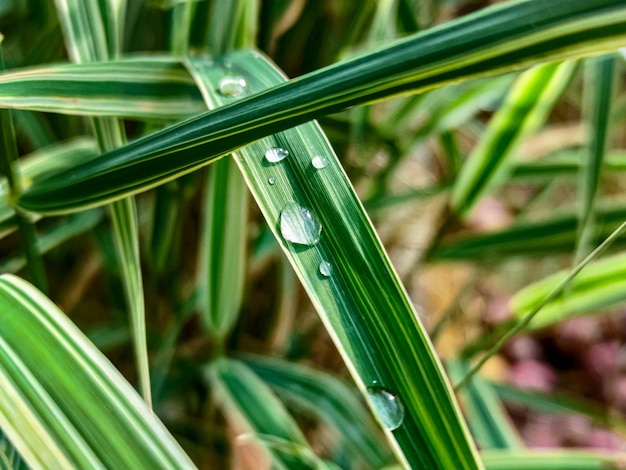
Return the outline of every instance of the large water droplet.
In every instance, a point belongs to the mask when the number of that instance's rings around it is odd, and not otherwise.
[[[271,185],[274,185],[276,181],[277,180],[273,177],[269,177],[268,179],[268,183]]]
[[[245,93],[247,85],[246,81],[243,77],[236,75],[227,75],[222,77],[218,85],[219,92],[224,96],[236,97],[240,96]]]
[[[314,156],[311,163],[314,168],[318,169],[322,169],[326,167],[328,165],[328,161],[326,157],[321,156],[317,155],[319,156]]]
[[[273,163],[277,163],[281,161],[287,157],[290,153],[285,149],[276,147],[274,148],[269,148],[265,153],[265,157],[268,162]]]
[[[282,210],[280,216],[280,229],[281,233],[286,240],[295,244],[305,245],[310,246],[314,245],[319,241],[322,228],[321,224],[313,214],[307,209],[295,203],[291,203]]]
[[[320,262],[319,267],[319,271],[322,276],[326,277],[330,277],[332,273],[332,264],[325,260]]]
[[[392,431],[401,426],[404,418],[404,407],[399,398],[387,390],[381,387],[368,387],[367,390],[371,401],[378,417],[383,426],[389,430]]]

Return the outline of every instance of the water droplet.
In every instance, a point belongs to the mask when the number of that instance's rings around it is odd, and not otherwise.
[[[265,153],[265,157],[268,162],[273,163],[277,163],[281,161],[287,157],[290,153],[285,149],[276,147],[274,148],[269,148]]]
[[[314,156],[311,163],[313,167],[317,169],[321,169],[325,168],[328,164],[328,161],[326,157],[320,156]]]
[[[321,224],[313,214],[307,209],[295,203],[291,203],[282,210],[280,216],[280,230],[284,238],[288,241],[297,244],[310,246],[314,245],[319,241],[322,228]]]
[[[223,96],[227,96],[234,97],[240,96],[245,93],[247,85],[246,80],[242,77],[237,75],[227,75],[222,77],[218,85],[219,91]]]
[[[378,417],[380,421],[388,430],[392,431],[401,426],[404,416],[404,407],[399,398],[387,390],[381,387],[368,387],[367,390],[371,401]]]
[[[277,180],[273,177],[269,177],[271,178],[268,178],[268,182],[270,185],[274,185],[276,181]]]
[[[320,262],[319,267],[319,271],[322,276],[326,277],[330,277],[332,273],[332,264],[325,260]]]

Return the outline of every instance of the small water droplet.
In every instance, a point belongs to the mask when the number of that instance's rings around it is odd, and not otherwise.
[[[392,431],[401,426],[404,418],[404,407],[399,398],[384,388],[380,387],[368,387],[367,390],[371,401],[378,417],[380,421],[388,430]]]
[[[320,262],[319,267],[319,271],[322,276],[326,277],[330,277],[332,273],[332,264],[325,260]]]
[[[236,97],[241,95],[245,93],[247,85],[246,81],[243,77],[236,75],[227,75],[222,77],[218,85],[219,92],[224,96]]]
[[[268,182],[270,185],[274,185],[276,181],[277,180],[273,177],[269,177],[271,178],[268,178]]]
[[[289,154],[288,150],[277,147],[269,148],[265,153],[265,157],[268,162],[273,163],[277,163],[281,161],[286,158]]]
[[[326,157],[321,156],[317,155],[319,156],[314,156],[311,163],[314,168],[318,169],[322,169],[326,167],[328,165],[328,161]]]
[[[288,241],[297,244],[310,246],[314,245],[319,241],[322,228],[321,224],[313,214],[307,209],[295,203],[291,203],[282,210],[280,216],[280,230],[284,238]]]

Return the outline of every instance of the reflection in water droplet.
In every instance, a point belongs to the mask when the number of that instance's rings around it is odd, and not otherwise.
[[[404,407],[399,398],[387,390],[381,387],[368,387],[367,390],[371,401],[378,417],[381,423],[387,429],[392,431],[401,426],[404,418]]]
[[[319,271],[322,276],[326,277],[330,277],[332,273],[332,266],[329,262],[324,260],[320,262],[319,267]]]
[[[277,180],[273,177],[269,177],[271,178],[268,178],[268,182],[270,185],[274,185],[276,181]]]
[[[305,245],[310,246],[314,245],[319,241],[322,228],[321,224],[313,214],[307,209],[295,203],[290,203],[281,211],[280,218],[280,229],[281,233],[286,240],[295,244]]]
[[[237,75],[225,75],[220,81],[218,85],[219,92],[224,96],[228,96],[233,97],[241,96],[246,90],[247,84],[246,80],[242,77]]]
[[[281,161],[287,157],[289,153],[286,149],[275,147],[277,148],[269,148],[265,153],[265,157],[268,162],[273,163],[277,163]]]
[[[314,156],[312,160],[312,166],[317,169],[322,169],[326,167],[328,163],[328,161],[326,157],[320,156]]]

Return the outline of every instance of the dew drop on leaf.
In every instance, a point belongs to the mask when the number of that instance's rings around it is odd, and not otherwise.
[[[322,276],[326,277],[330,277],[332,273],[332,264],[325,260],[320,262],[319,267],[319,271]]]
[[[317,155],[319,156],[314,156],[311,163],[314,168],[318,169],[322,169],[326,167],[328,163],[328,161],[326,157],[321,156]]]
[[[274,185],[276,181],[277,180],[273,177],[269,177],[268,179],[268,183],[271,185]]]
[[[286,158],[290,153],[285,149],[277,147],[273,148],[269,148],[265,153],[265,157],[268,162],[273,163],[277,163],[281,161]]]
[[[382,425],[387,429],[392,431],[400,427],[404,418],[404,407],[398,397],[382,387],[368,387],[367,389],[370,400]]]
[[[236,75],[226,75],[219,80],[218,89],[220,94],[224,96],[234,97],[238,97],[245,93],[247,85],[246,81],[243,77]]]
[[[322,228],[321,224],[313,214],[307,209],[295,203],[291,203],[284,207],[280,215],[280,230],[283,237],[291,243],[310,246],[314,245],[319,241]]]

